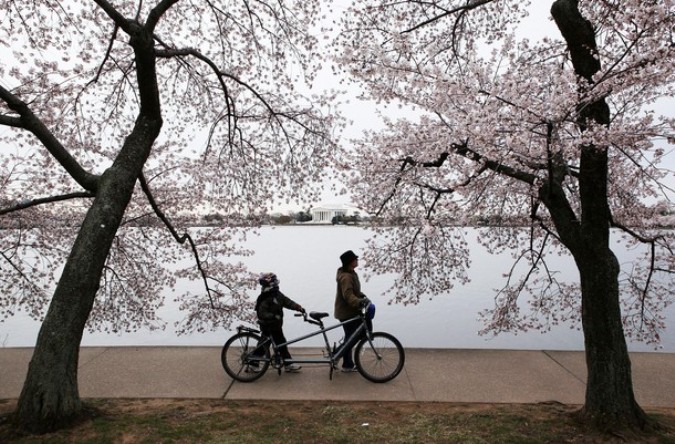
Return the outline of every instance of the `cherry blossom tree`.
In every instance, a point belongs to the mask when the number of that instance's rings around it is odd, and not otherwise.
[[[370,0],[355,3],[342,23],[342,34],[336,39],[337,59],[366,91],[365,98],[407,109],[415,118],[385,120],[384,130],[368,132],[342,166],[361,207],[397,228],[381,230],[371,241],[366,261],[377,270],[398,273],[394,300],[405,303],[418,303],[420,296],[449,292],[455,283],[468,281],[469,254],[462,227],[484,216],[496,226],[480,232],[479,240],[494,252],[512,250],[515,265],[505,269],[506,285],[497,292],[495,308],[486,312],[487,330],[495,332],[539,328],[579,319],[584,332],[588,381],[582,418],[598,426],[645,426],[646,418],[634,397],[625,333],[656,344],[664,322],[661,312],[671,303],[675,260],[672,230],[661,230],[655,218],[672,195],[672,172],[659,166],[674,135],[674,119],[654,112],[660,99],[673,96],[675,75],[675,5],[673,1],[558,0],[550,2],[550,17],[539,17],[539,26],[557,29],[560,36],[531,41],[520,27],[529,3],[513,0],[452,0],[412,1]],[[571,255],[579,271],[579,283],[560,282],[546,258],[564,253]],[[619,264],[611,248],[610,235],[614,235],[630,246],[646,245],[644,257],[630,267]]]
[[[155,311],[163,304],[159,293],[183,277],[200,283],[201,292],[176,296],[187,313],[182,331],[224,327],[247,314],[246,292],[252,278],[242,265],[227,259],[248,253],[235,247],[243,232],[235,228],[201,230],[188,228],[189,216],[205,210],[222,215],[228,227],[250,225],[275,202],[311,195],[333,146],[331,135],[337,122],[326,106],[331,97],[302,97],[296,90],[298,84],[309,83],[320,64],[316,38],[309,33],[319,17],[319,1],[303,0],[210,2],[166,0],[144,1],[0,0],[0,140],[2,145],[0,225],[3,249],[0,253],[0,308],[4,317],[22,309],[43,322],[16,413],[20,425],[30,431],[42,432],[61,427],[82,413],[83,406],[77,390],[78,349],[85,328],[114,332],[163,327]]]

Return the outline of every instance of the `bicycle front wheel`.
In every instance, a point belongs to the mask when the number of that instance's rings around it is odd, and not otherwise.
[[[268,347],[257,347],[261,336],[248,332],[240,332],[231,337],[224,345],[221,354],[221,362],[224,369],[227,374],[234,379],[241,382],[251,382],[260,378],[266,371],[270,364],[270,353]]]
[[[356,346],[355,351],[355,363],[358,370],[361,375],[372,382],[381,383],[389,381],[395,378],[400,372],[404,366],[405,356],[404,349],[398,340],[393,336],[387,333],[381,332],[376,332],[372,334],[372,342],[366,338],[362,339]]]

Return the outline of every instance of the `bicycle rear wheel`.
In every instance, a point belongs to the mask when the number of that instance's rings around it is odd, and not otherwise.
[[[257,347],[260,340],[260,336],[249,332],[240,332],[231,337],[224,345],[221,354],[221,362],[224,369],[227,374],[234,379],[241,382],[251,382],[260,378],[267,370],[270,364],[270,355],[269,348],[265,346]],[[250,359],[255,356],[255,360]]]
[[[381,332],[372,333],[372,343],[366,338],[362,339],[356,346],[354,354],[356,367],[361,375],[372,382],[381,383],[389,381],[395,378],[400,372],[404,366],[405,356],[404,349],[398,340],[393,336],[387,333]]]

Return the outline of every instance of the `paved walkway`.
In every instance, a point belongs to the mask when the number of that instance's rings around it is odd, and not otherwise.
[[[385,384],[370,383],[357,373],[348,374],[336,372],[330,381],[328,367],[324,365],[305,365],[301,373],[291,374],[269,371],[259,380],[252,383],[233,382],[224,372],[220,363],[220,347],[93,347],[81,349],[79,375],[81,397],[126,398],[206,398],[241,399],[402,401],[479,403],[486,402],[509,403],[532,403],[554,401],[566,404],[583,404],[586,374],[583,352],[561,351],[468,350],[462,349],[407,349],[405,367],[397,378]],[[675,353],[631,353],[634,387],[637,400],[644,407],[675,407]],[[33,350],[28,348],[0,348],[0,399],[18,398]],[[293,348],[295,357],[308,354],[316,356],[317,349]]]

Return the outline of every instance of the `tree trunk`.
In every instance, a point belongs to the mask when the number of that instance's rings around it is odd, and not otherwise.
[[[585,402],[581,416],[599,428],[633,427],[644,428],[647,417],[635,401],[632,382],[631,365],[621,319],[618,278],[620,266],[609,246],[610,238],[610,213],[607,196],[608,167],[607,149],[591,145],[582,147],[579,181],[582,217],[580,242],[576,245],[573,254],[579,270],[582,294],[582,324],[584,332],[587,372],[587,382]],[[594,106],[595,120],[608,120],[608,111],[601,106]]]
[[[631,366],[622,325],[618,285],[619,264],[609,245],[611,216],[607,195],[608,169],[608,147],[592,145],[581,145],[579,181],[581,216],[578,221],[564,194],[562,184],[558,179],[551,178],[540,194],[551,214],[563,242],[571,252],[579,269],[582,295],[582,323],[584,335],[587,370],[587,385],[582,418],[601,428],[644,427],[646,416],[635,400],[632,383]],[[590,123],[610,126],[610,110],[604,98],[592,100],[584,96],[586,85],[593,83],[593,75],[601,69],[593,27],[580,13],[577,0],[556,0],[552,6],[551,13],[566,42],[575,71],[580,78],[580,103],[578,109],[578,126],[583,133]]]
[[[79,349],[83,331],[99,287],[103,268],[116,233],[153,144],[161,130],[162,122],[152,27],[146,29],[135,22],[126,21],[114,14],[120,20],[119,24],[130,36],[130,42],[134,49],[140,106],[139,114],[132,131],[125,141],[113,164],[98,180],[95,199],[86,216],[64,268],[40,331],[19,401],[16,416],[18,426],[30,432],[41,433],[63,427],[80,415],[83,406],[79,396],[77,380]]]
[[[582,412],[582,418],[600,428],[630,427],[645,428],[646,416],[634,398],[631,371],[631,365],[621,322],[618,283],[619,264],[612,252],[604,247],[594,248],[590,244],[579,264],[582,293],[582,321],[584,336],[587,371],[587,381],[585,403]]]
[[[127,140],[113,166],[106,171],[100,179],[96,198],[88,211],[65,266],[39,334],[34,352],[19,400],[16,415],[18,425],[24,430],[35,433],[43,433],[66,426],[81,414],[83,406],[79,396],[77,380],[79,349],[83,331],[96,295],[107,256],[139,175],[161,126],[161,119],[150,119],[139,118],[134,130]]]
[[[541,188],[539,196],[548,209],[562,241],[572,254],[580,274],[582,305],[582,324],[584,336],[587,371],[587,381],[585,403],[581,413],[583,419],[602,429],[630,427],[645,428],[646,416],[635,400],[632,383],[631,366],[621,319],[618,278],[620,266],[609,246],[610,233],[609,212],[606,194],[607,180],[607,150],[596,146],[582,146],[579,182],[580,186],[581,220],[577,218],[563,190],[562,183],[551,180]]]
[[[79,396],[77,378],[79,348],[84,328],[98,288],[104,263],[121,216],[117,205],[109,205],[106,197],[97,197],[82,226],[58,284],[47,314],[40,330],[34,352],[19,401],[17,413],[19,424],[23,429],[33,432],[42,433],[65,426],[81,413],[82,405]]]

